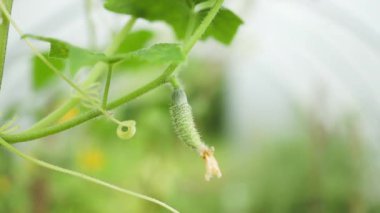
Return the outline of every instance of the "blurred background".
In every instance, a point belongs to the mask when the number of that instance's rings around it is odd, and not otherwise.
[[[179,75],[187,91],[197,124],[205,142],[215,147],[223,174],[222,178],[206,182],[203,177],[204,169],[202,160],[178,140],[174,133],[169,116],[170,87],[162,87],[129,103],[115,111],[117,118],[137,120],[137,134],[131,141],[121,141],[115,134],[116,126],[102,117],[65,132],[32,142],[15,145],[20,149],[43,160],[97,177],[162,200],[184,212],[380,212],[379,156],[380,93],[380,1],[374,0],[226,0],[226,5],[242,17],[244,22],[231,46],[227,47],[210,40],[198,44]],[[158,206],[69,177],[39,168],[0,148],[0,212],[166,212]],[[25,32],[59,38],[83,47],[90,47],[102,50],[129,17],[110,13],[102,8],[102,1],[78,0],[55,1],[43,0],[15,0],[13,10],[13,17]],[[17,122],[24,130],[65,101],[72,94],[66,85],[53,79],[43,87],[36,84],[33,68],[40,66],[29,50],[12,28],[9,43],[0,101],[1,122],[17,114]],[[115,73],[111,90],[111,98],[115,98],[147,82],[160,74],[162,67],[144,67],[136,65],[127,65]],[[143,32],[146,44],[174,41],[175,37],[169,27],[159,22],[150,23],[139,20],[133,32]],[[70,119],[84,109],[76,107],[61,119]],[[48,50],[46,45],[38,44],[42,50]]]

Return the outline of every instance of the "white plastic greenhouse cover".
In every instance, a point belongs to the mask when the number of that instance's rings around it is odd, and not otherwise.
[[[286,134],[300,128],[299,120],[296,119],[300,110],[304,113],[311,113],[316,118],[320,120],[327,129],[333,129],[349,116],[358,118],[359,128],[368,141],[376,142],[379,138],[380,112],[380,1],[374,0],[320,0],[316,1],[306,0],[258,0],[254,1],[235,1],[234,6],[243,12],[246,24],[241,29],[233,47],[233,52],[228,70],[229,88],[230,119],[234,121],[231,126],[235,131],[238,141],[249,142],[258,135]]]

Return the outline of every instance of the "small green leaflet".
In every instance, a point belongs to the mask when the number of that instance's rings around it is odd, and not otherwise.
[[[148,48],[143,49],[135,51],[130,53],[132,58],[139,60],[146,61],[150,63],[154,63],[161,64],[169,61],[171,62],[175,62],[177,63],[182,61],[186,59],[179,44],[178,44],[159,43],[161,44],[156,44]]]
[[[98,53],[72,45],[66,42],[57,39],[27,34],[22,37],[25,38],[29,38],[46,42],[50,43],[50,48],[49,57],[59,59],[67,59],[71,74],[75,74],[81,67],[87,66],[91,66],[99,61],[106,61],[107,57],[102,53]]]
[[[91,66],[100,61],[107,63],[114,63],[122,61],[131,60],[138,60],[149,63],[159,63],[178,62],[183,61],[185,57],[179,45],[177,44],[157,44],[150,47],[111,56],[106,56],[105,54],[96,52],[75,46],[63,41],[57,39],[39,36],[31,35],[24,35],[23,37],[31,38],[34,39],[50,43],[50,48],[49,57],[59,59],[66,59],[69,65],[71,73],[74,74],[83,66]]]
[[[137,30],[139,31],[131,32],[126,35],[126,36],[119,47],[116,52],[116,54],[122,54],[138,50],[147,46],[148,42],[150,42],[153,37],[154,37],[154,33],[152,31],[146,30]],[[124,70],[122,71],[134,69],[136,72],[138,67],[139,68],[140,68],[147,64],[142,61],[134,60],[129,59],[131,60],[126,60],[119,63],[118,62],[116,66],[114,66],[114,70]]]
[[[138,30],[140,31],[131,32],[125,36],[125,37],[118,49],[117,48],[116,54],[125,53],[138,50],[146,46],[149,41],[153,38],[154,34],[152,31],[146,30]]]
[[[180,46],[177,44],[168,44],[162,43],[160,44],[156,44],[148,48],[146,48],[131,52],[124,54],[120,54],[110,57],[109,59],[112,63],[113,61],[117,62],[127,60],[136,60],[150,63],[155,64],[160,64],[168,62],[168,61],[173,62],[179,62],[184,61],[185,57],[181,50]]]
[[[194,15],[194,9],[197,4],[206,2],[206,0],[106,0],[104,7],[113,12],[131,15],[151,21],[163,21],[170,25],[173,29],[178,38],[183,39],[185,36],[188,24],[191,16]],[[206,37],[212,37],[224,44],[230,44],[239,27],[243,22],[238,16],[231,11],[225,8],[224,7],[216,17],[205,36]],[[204,15],[208,12],[208,9],[195,14],[198,18],[203,19]]]
[[[243,22],[238,16],[231,11],[227,9],[223,8],[219,12],[203,36],[204,39],[209,37],[213,37],[217,40],[226,45],[229,45],[232,41],[234,37],[237,32],[239,27]],[[207,13],[207,11],[201,11],[199,15],[199,16],[203,18]]]

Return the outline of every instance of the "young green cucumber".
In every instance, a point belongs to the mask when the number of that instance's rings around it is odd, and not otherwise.
[[[213,176],[221,177],[222,175],[217,162],[213,154],[215,152],[213,147],[209,147],[202,141],[199,133],[196,128],[193,117],[191,107],[188,102],[186,94],[184,90],[175,88],[173,92],[172,97],[172,106],[170,107],[170,111],[171,117],[176,134],[180,140],[193,149],[198,152],[201,157],[205,160],[206,166],[206,171],[205,178],[208,182]]]

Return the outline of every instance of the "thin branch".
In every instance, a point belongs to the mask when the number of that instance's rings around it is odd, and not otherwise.
[[[5,14],[2,14],[0,11],[0,89],[1,89],[3,73],[4,69],[5,60],[7,45],[9,28],[10,24],[8,20],[5,16]],[[9,11],[11,11],[13,3],[13,0],[5,0],[4,4],[5,4],[6,9]],[[4,1],[2,0],[0,0],[0,1]]]
[[[107,107],[108,96],[111,82],[113,68],[113,64],[109,64],[108,67],[107,77],[105,86],[104,91],[102,103],[103,110],[104,109]]]
[[[94,48],[92,49],[97,49],[97,39],[96,26],[92,14],[93,16],[93,0],[85,0],[85,16],[87,24],[87,28],[89,40],[89,47]]]

